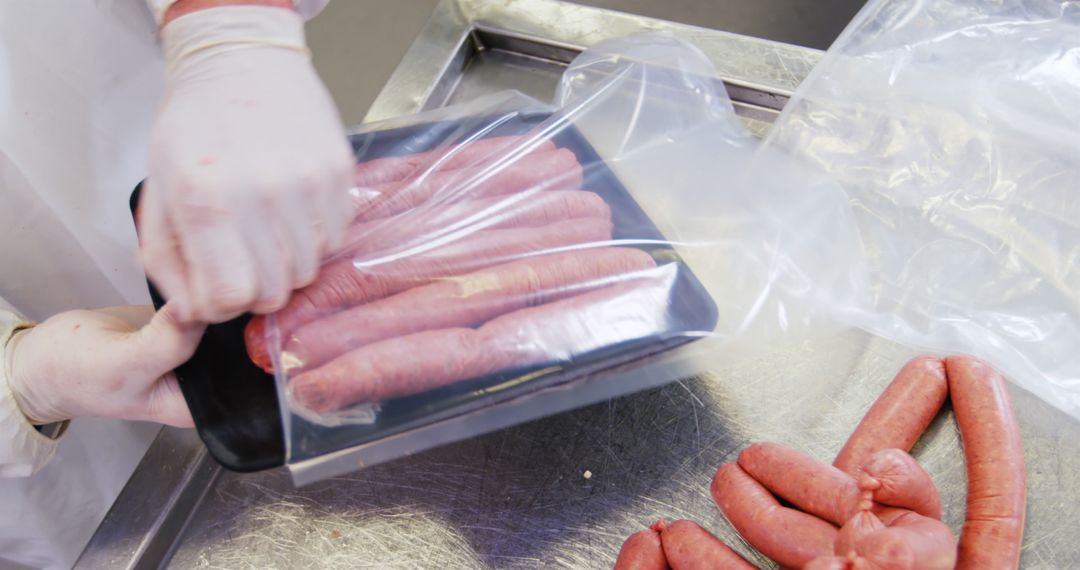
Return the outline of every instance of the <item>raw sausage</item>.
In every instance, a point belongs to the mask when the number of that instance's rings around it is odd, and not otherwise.
[[[653,528],[660,527],[663,550],[668,563],[673,570],[757,570],[754,566],[712,534],[694,522],[687,520],[677,520],[667,525],[660,521]]]
[[[614,566],[614,570],[668,570],[669,568],[661,542],[659,531],[650,528],[633,534],[623,543]]]
[[[351,306],[373,301],[440,278],[471,272],[481,268],[506,262],[526,255],[574,245],[608,241],[612,234],[612,222],[606,219],[580,218],[534,228],[499,229],[479,231],[443,246],[370,267],[358,268],[353,259],[342,259],[324,266],[314,284],[294,292],[285,307],[273,315],[279,331],[283,338],[301,325]],[[245,342],[250,356],[257,358],[266,353],[267,318],[256,315],[245,328]]]
[[[609,219],[579,218],[535,228],[500,229],[480,231],[423,252],[374,260],[355,258],[344,259],[324,267],[315,283],[296,292],[286,307],[278,313],[279,325],[289,326],[284,321],[291,311],[303,312],[302,307],[337,309],[378,299],[438,278],[451,276],[510,261],[528,254],[534,254],[568,246],[609,241],[612,234],[612,224]],[[292,325],[310,320],[299,315],[291,315],[295,320]]]
[[[854,553],[859,542],[869,534],[886,527],[879,517],[871,511],[872,503],[868,497],[864,497],[860,502],[859,511],[849,519],[839,530],[834,547],[834,553],[839,556],[845,556],[850,553]]]
[[[430,151],[368,160],[355,165],[354,180],[358,186],[369,186],[403,180],[416,173],[420,168],[453,169],[488,161],[516,149],[530,153],[553,150],[555,146],[551,139],[530,143],[527,136],[503,136],[467,141]]]
[[[313,370],[296,375],[289,381],[288,392],[292,402],[301,409],[319,414],[336,411],[355,403],[374,402],[429,390],[455,381],[489,374],[509,364],[502,354],[481,350],[477,331],[468,327],[425,331],[364,346]]]
[[[887,505],[911,510],[928,517],[940,519],[942,514],[942,508],[939,494],[929,475],[913,457],[901,450],[893,448],[879,451],[872,455],[859,469],[858,482],[860,490],[872,492],[873,501]]]
[[[738,457],[738,464],[744,471],[772,492],[805,512],[819,517],[841,526],[856,513],[859,505],[860,493],[855,480],[847,474],[834,467],[819,461],[801,452],[776,443],[760,442],[745,448]]]
[[[312,370],[295,375],[289,380],[288,389],[292,401],[302,410],[318,413],[332,412],[356,403],[375,402],[418,393],[458,381],[487,375],[498,371],[544,363],[565,361],[580,353],[657,333],[664,324],[670,283],[658,278],[643,278],[550,303],[505,314],[476,329],[454,328],[420,332],[365,345]]]
[[[833,465],[848,474],[855,475],[857,468],[875,452],[881,449],[894,448],[909,451],[935,416],[943,404],[948,393],[944,365],[940,359],[932,356],[919,356],[907,363],[869,410],[836,458]]]
[[[908,511],[896,511],[894,516],[882,518],[887,528],[878,530],[863,537],[856,545],[857,556],[866,562],[864,567],[856,564],[856,568],[867,568],[883,570],[952,570],[957,558],[956,542],[949,528],[943,522]]]
[[[574,218],[611,218],[611,208],[595,193],[577,190],[543,192],[536,195],[512,195],[473,199],[447,204],[425,206],[388,218],[355,223],[347,229],[343,247],[335,256],[349,255],[354,256],[381,252],[385,254],[415,247],[431,240],[444,237],[451,233],[478,230],[542,226]]]
[[[721,465],[709,489],[715,501],[726,518],[745,539],[761,553],[786,567],[800,568],[814,558],[832,554],[837,532],[836,527],[815,516],[782,506],[770,492],[735,463]]]
[[[522,309],[499,317],[483,325],[480,330],[485,337],[484,345],[492,350],[512,354],[511,361],[517,366],[568,362],[576,355],[636,339],[647,337],[668,330],[668,310],[679,269],[678,263],[669,263],[650,270],[638,272],[635,279],[544,305]]]
[[[950,395],[964,450],[968,483],[967,508],[959,544],[957,568],[961,570],[976,569],[1010,569],[1018,567],[1025,519],[1026,479],[1022,444],[1016,419],[1004,378],[988,364],[972,357],[961,356],[946,358]]]
[[[416,208],[430,200],[437,199],[450,203],[461,200],[525,192],[536,193],[545,190],[579,189],[583,181],[583,171],[574,154],[566,148],[533,154],[510,163],[496,165],[492,164],[431,173],[425,177],[377,186],[372,189],[378,194],[374,198],[362,197],[360,203],[356,204],[356,221],[364,221],[387,217]]]
[[[814,559],[802,567],[802,570],[846,570],[851,567],[851,562],[847,557],[839,556],[822,556]]]
[[[631,278],[635,272],[655,267],[655,263],[650,255],[640,250],[625,248],[601,248],[566,252],[524,259],[424,285],[305,324],[294,331],[284,345],[282,361],[299,368],[312,368],[357,347],[388,338],[431,329],[477,326],[499,315],[526,307],[545,303],[601,286],[619,278]],[[252,360],[269,371],[273,368],[269,358],[260,359],[253,353]]]
[[[611,238],[612,224],[608,219],[580,218],[534,228],[500,229],[479,231],[443,246],[367,268],[359,269],[353,259],[347,258],[325,265],[314,283],[293,293],[286,306],[273,315],[279,332],[283,337],[301,325],[351,306],[376,300],[437,279],[469,272],[488,266],[506,262],[525,255],[578,244],[607,241]],[[266,316],[256,316],[245,326],[245,342],[249,355],[255,359],[264,359],[267,353]]]
[[[308,369],[354,348],[373,342],[422,330],[479,325],[499,315],[530,306],[546,303],[618,281],[633,278],[636,272],[654,267],[656,263],[646,252],[628,248],[602,248],[572,251],[524,259],[417,287],[371,303],[357,306],[302,326],[291,334],[283,349],[288,355],[284,359]]]
[[[459,328],[424,331],[363,346],[312,370],[291,377],[288,388],[292,401],[302,410],[320,413],[335,411],[356,403],[374,402],[417,393],[461,380],[483,376],[501,370],[552,361],[564,361],[579,353],[656,333],[662,323],[648,316],[666,312],[667,284],[660,280],[642,279],[634,282],[612,286],[559,301],[502,315],[477,329]]]

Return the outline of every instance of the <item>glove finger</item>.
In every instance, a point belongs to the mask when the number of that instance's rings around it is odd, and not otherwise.
[[[162,376],[188,360],[194,353],[206,328],[204,323],[187,323],[180,320],[174,304],[170,302],[155,313],[148,323],[133,334],[139,360],[137,364],[141,378],[157,378]]]
[[[142,419],[182,428],[194,427],[194,421],[174,374],[169,373],[156,381],[150,391],[146,403],[146,416]]]
[[[317,206],[304,197],[303,193],[297,193],[291,201],[292,212],[306,212],[308,214],[301,219],[295,220],[284,227],[286,237],[290,244],[292,267],[290,290],[299,288],[307,285],[314,281],[318,271],[321,259],[321,244],[325,242],[322,215]]]
[[[257,313],[272,312],[282,307],[287,301],[291,290],[294,261],[294,250],[299,246],[285,237],[289,232],[289,224],[273,227],[270,231],[249,232],[247,239],[256,267],[258,278],[258,295],[251,307],[251,311]]]
[[[97,309],[96,311],[113,317],[123,321],[134,330],[140,329],[151,321],[155,313],[154,307],[150,305],[122,305]]]
[[[197,319],[208,322],[222,322],[249,310],[258,295],[257,275],[255,260],[246,240],[234,217],[218,213],[209,214],[218,220],[198,221],[189,214],[186,225],[181,226],[183,254],[189,274],[193,303],[190,313]]]
[[[350,154],[346,153],[340,161],[335,161],[325,174],[326,191],[317,192],[317,205],[324,228],[324,241],[319,251],[323,257],[330,255],[340,247],[346,228],[354,217],[355,202],[349,192],[354,186],[353,161]]]
[[[180,245],[179,237],[156,192],[148,184],[143,187],[142,197],[137,213],[140,243],[140,256],[142,264],[147,274],[164,297],[174,305],[178,315],[184,321],[192,318],[192,303],[189,280]]]
[[[145,326],[131,334],[129,344],[119,347],[122,353],[137,355],[137,359],[124,375],[135,385],[129,384],[131,397],[124,406],[122,414],[126,419],[153,421],[181,427],[191,427],[193,422],[172,370],[184,363],[193,355],[207,326],[201,323],[186,323],[179,320],[174,303],[169,303],[156,313]]]

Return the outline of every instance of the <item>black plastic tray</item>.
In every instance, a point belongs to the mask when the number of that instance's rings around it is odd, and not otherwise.
[[[658,330],[654,336],[600,349],[576,359],[571,363],[494,394],[483,390],[545,367],[509,371],[453,384],[436,390],[385,402],[373,424],[324,427],[292,415],[293,440],[304,443],[294,447],[291,460],[304,459],[405,431],[411,428],[552,385],[569,382],[586,374],[677,346],[693,339],[680,332],[713,330],[718,317],[716,306],[701,284],[670,247],[663,245],[664,237],[576,129],[564,128],[551,138],[558,147],[570,149],[586,167],[583,187],[600,195],[612,209],[615,238],[655,242],[638,248],[648,251],[659,263],[679,263],[677,277],[669,307],[670,330]],[[254,365],[247,357],[242,332],[251,315],[245,315],[231,321],[209,327],[193,357],[176,371],[181,389],[190,408],[199,433],[214,458],[229,470],[248,472],[279,466],[285,463],[285,442],[274,378]],[[406,152],[404,142],[408,140],[408,152],[426,151],[451,136],[468,134],[470,124],[491,126],[485,121],[431,123],[354,135],[349,140],[361,161]],[[498,127],[484,136],[523,134],[540,125],[549,114],[521,114],[509,119],[502,117]],[[162,307],[164,300],[150,283],[150,292],[155,306]],[[131,196],[132,212],[137,206],[141,183]],[[426,147],[417,141],[431,141]]]

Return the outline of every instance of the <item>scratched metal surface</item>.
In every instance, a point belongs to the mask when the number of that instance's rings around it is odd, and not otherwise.
[[[498,50],[484,50],[474,55],[449,96],[443,102],[448,105],[466,102],[483,95],[504,89],[515,89],[542,101],[552,101],[560,79],[566,68],[566,62],[538,61],[528,55]],[[779,109],[767,109],[735,101],[735,112],[749,131],[762,139],[779,113]]]
[[[761,567],[773,567],[746,546],[717,511],[707,491],[717,465],[732,460],[749,441],[778,440],[829,461],[872,401],[914,351],[858,332],[848,332],[730,361],[719,355],[711,374],[516,427],[295,490],[283,469],[254,475],[224,474],[197,510],[168,567],[173,568],[575,568],[610,568],[623,539],[659,517],[695,519]],[[1029,484],[1028,523],[1022,562],[1025,569],[1074,567],[1080,559],[1080,502],[1080,426],[1026,393],[1013,391],[1027,454]],[[951,412],[939,416],[914,450],[944,495],[945,521],[957,532],[963,520],[965,480],[961,450]]]
[[[410,114],[422,109],[438,89],[439,80],[463,62],[448,61],[468,29],[475,24],[491,29],[510,31],[517,36],[539,39],[553,47],[546,59],[561,60],[560,50],[579,51],[602,40],[651,31],[666,31],[689,41],[701,49],[728,84],[749,88],[782,103],[802,81],[822,56],[822,51],[752,37],[555,0],[442,0],[436,7],[430,19],[365,116],[365,123]],[[775,107],[767,100],[759,102],[766,107]]]

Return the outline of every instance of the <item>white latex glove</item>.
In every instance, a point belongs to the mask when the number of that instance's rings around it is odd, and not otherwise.
[[[149,152],[148,177],[140,207],[141,254],[148,274],[185,321],[221,322],[247,311],[266,313],[282,307],[292,290],[314,281],[321,258],[336,247],[351,216],[352,157],[336,108],[310,62],[304,47],[302,18],[290,9],[255,6],[229,6],[202,10],[179,17],[164,26],[161,37],[168,68],[166,94],[153,130]]]
[[[178,321],[170,304],[155,314],[151,306],[126,306],[91,311],[78,310],[61,313],[30,329],[15,334],[5,352],[9,383],[20,409],[34,424],[46,424],[82,416],[97,416],[150,421],[185,427],[193,426],[192,418],[171,371],[192,356],[205,328],[203,324],[183,324]]]

